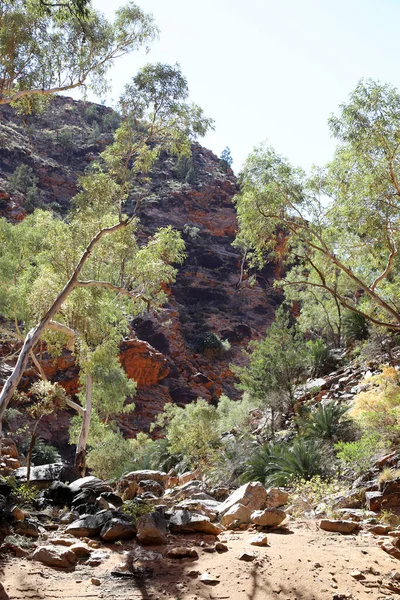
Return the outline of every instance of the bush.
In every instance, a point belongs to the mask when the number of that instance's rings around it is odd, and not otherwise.
[[[369,335],[369,329],[367,320],[363,316],[356,313],[352,311],[346,311],[342,319],[342,328],[343,338],[348,345],[353,343],[357,341],[361,341],[367,339]]]
[[[218,358],[222,356],[230,350],[231,346],[228,340],[221,340],[219,336],[212,332],[208,332],[199,338],[197,347],[198,351],[202,353],[205,357],[210,358]]]
[[[329,440],[338,439],[348,430],[351,422],[350,420],[343,420],[344,415],[349,412],[349,407],[344,404],[339,404],[335,401],[330,401],[323,404],[321,403],[315,407],[309,408],[303,408],[299,416],[296,420],[301,435],[312,438],[329,439]]]
[[[392,367],[383,367],[382,373],[366,380],[365,383],[368,389],[358,394],[354,400],[354,406],[350,414],[358,421],[363,428],[378,435],[389,444],[398,444],[400,440],[400,384],[399,373]]]
[[[140,502],[135,499],[133,500],[124,502],[122,509],[123,512],[131,517],[133,524],[136,524],[137,519],[146,514],[153,512],[154,508],[150,503],[144,501]]]
[[[108,432],[103,443],[91,449],[87,455],[87,465],[94,473],[98,477],[105,480],[110,479],[117,479],[121,477],[124,472],[131,470],[130,466],[134,464],[137,457],[131,440],[124,439],[121,433]]]
[[[338,458],[346,469],[358,476],[366,472],[372,467],[374,460],[384,448],[384,445],[377,434],[366,433],[358,441],[350,442],[339,441],[334,447]]]
[[[187,466],[194,468],[206,468],[213,462],[217,450],[220,446],[220,439],[218,427],[218,414],[216,409],[200,397],[196,402],[189,404],[184,408],[174,405],[167,405],[165,412],[159,415],[154,424],[162,427],[165,431],[168,442],[168,451],[170,455],[178,455],[185,459]]]
[[[11,193],[15,192],[19,192],[25,196],[25,208],[28,213],[32,212],[36,206],[40,204],[41,194],[37,186],[39,179],[35,175],[33,169],[27,165],[22,164],[17,166],[14,172],[8,179],[8,183]]]
[[[114,132],[120,125],[121,120],[119,115],[117,112],[113,111],[105,114],[102,121],[102,128],[104,132]]]
[[[41,439],[37,439],[32,453],[32,461],[33,465],[37,466],[59,462],[61,461],[61,457],[57,448],[51,445],[47,444]]]
[[[274,485],[287,485],[292,481],[298,479],[308,480],[321,473],[321,451],[320,444],[315,440],[298,439],[289,446],[278,443],[270,443],[264,446],[253,455],[248,462],[245,468],[244,481],[250,481],[254,480],[262,482],[265,486]]]
[[[312,507],[315,507],[323,501],[326,497],[337,493],[343,490],[343,484],[338,482],[336,479],[323,479],[318,475],[317,475],[308,480],[298,479],[293,483],[289,503],[291,503],[296,495],[307,501]]]
[[[314,377],[318,377],[330,372],[334,366],[335,362],[333,358],[330,350],[323,340],[318,339],[316,340],[307,342],[308,358],[311,370],[311,375]]]

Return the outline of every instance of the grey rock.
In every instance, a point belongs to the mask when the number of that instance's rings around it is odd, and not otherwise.
[[[153,512],[141,516],[136,522],[137,532],[137,540],[141,543],[147,545],[155,544],[153,545],[165,544],[167,541],[167,523],[165,518],[160,512]]]

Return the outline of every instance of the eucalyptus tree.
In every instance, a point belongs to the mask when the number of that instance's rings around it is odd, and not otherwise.
[[[161,229],[145,244],[141,244],[137,235],[140,226],[134,214],[127,216],[122,210],[127,199],[136,206],[146,198],[135,184],[137,174],[148,174],[162,149],[177,154],[190,152],[190,142],[213,125],[198,106],[187,104],[188,88],[178,66],[156,65],[145,67],[135,76],[123,95],[124,117],[120,128],[116,131],[114,143],[104,151],[99,161],[80,181],[81,191],[74,200],[74,207],[68,221],[59,220],[49,213],[37,211],[19,224],[12,225],[0,220],[0,245],[4,259],[0,267],[0,311],[14,320],[18,329],[23,322],[23,344],[14,369],[0,393],[0,420],[18,384],[30,357],[35,363],[34,349],[41,338],[52,344],[52,336],[64,336],[58,344],[69,341],[69,347],[76,350],[86,384],[86,416],[83,420],[82,444],[78,443],[78,455],[82,456],[87,437],[89,412],[95,382],[104,387],[104,370],[107,363],[116,357],[118,341],[126,330],[129,317],[150,308],[161,306],[167,299],[163,286],[174,281],[176,266],[184,259],[184,244],[179,233],[168,227]],[[122,387],[126,384],[115,369],[109,375],[111,384],[116,377]],[[102,398],[103,412],[107,394],[95,393]],[[100,354],[102,359],[102,369],[95,369]],[[107,412],[117,412],[113,406]]]
[[[159,34],[151,16],[142,11],[135,3],[129,2],[116,10],[114,22],[110,22],[100,13],[94,9],[90,0],[67,0],[60,2],[41,0],[12,0],[0,3],[0,105],[11,104],[24,112],[30,112],[44,97],[83,86],[91,88],[98,95],[107,89],[106,75],[113,62],[124,55],[142,47],[147,47]]]
[[[283,252],[291,269],[287,277],[277,285],[294,287],[301,291],[308,287],[330,294],[337,305],[360,315],[375,324],[394,330],[400,330],[399,277],[400,185],[400,94],[393,87],[368,80],[360,82],[350,97],[348,103],[341,106],[338,116],[329,118],[330,131],[339,143],[333,159],[324,169],[314,169],[309,177],[300,169],[294,167],[271,147],[261,145],[248,157],[241,175],[241,191],[236,199],[240,230],[237,244],[251,246],[253,260],[259,263],[265,260],[266,253],[282,251],[282,243],[278,248],[276,238],[283,230],[286,236]]]

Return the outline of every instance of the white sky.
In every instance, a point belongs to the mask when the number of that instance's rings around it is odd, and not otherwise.
[[[324,164],[332,155],[334,144],[329,135],[327,119],[348,96],[361,77],[371,77],[400,87],[398,28],[400,21],[400,0],[246,0],[135,0],[147,12],[152,13],[161,31],[160,40],[154,44],[149,54],[137,53],[119,60],[111,71],[112,91],[106,101],[117,100],[123,86],[145,62],[180,63],[189,84],[191,100],[201,105],[207,115],[215,119],[216,130],[201,142],[219,155],[226,145],[230,147],[236,172],[254,146],[267,139],[280,153],[307,169],[313,164]],[[115,8],[122,4],[122,0],[93,0],[93,5],[111,18]]]

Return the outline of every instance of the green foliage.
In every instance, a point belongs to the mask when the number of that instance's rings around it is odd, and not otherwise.
[[[158,33],[152,19],[131,1],[117,10],[113,22],[108,22],[101,14],[94,10],[90,1],[82,0],[71,0],[61,3],[46,3],[41,0],[15,0],[0,4],[0,61],[2,65],[2,86],[0,100],[13,103],[16,108],[28,114],[39,107],[37,100],[53,91],[60,91],[84,85],[99,95],[107,89],[106,75],[115,58],[131,52],[152,42]]]
[[[367,320],[362,316],[350,311],[344,313],[342,320],[343,338],[347,345],[351,344],[355,342],[367,339],[369,335],[369,329]]]
[[[35,206],[40,202],[41,194],[37,186],[39,180],[34,173],[33,169],[27,165],[22,164],[17,166],[14,172],[8,179],[8,183],[11,193],[16,192],[16,191],[22,193],[25,197],[25,208],[28,213],[32,212]]]
[[[111,111],[113,112],[107,112],[104,116],[102,122],[102,130],[105,132],[112,132],[112,133],[120,126],[121,120],[119,114],[115,111]]]
[[[55,463],[61,461],[61,457],[57,448],[49,444],[46,444],[42,439],[37,439],[34,446],[32,454],[32,463],[36,466]]]
[[[385,445],[377,434],[365,433],[359,440],[352,442],[348,442],[340,441],[335,444],[335,450],[338,458],[341,462],[345,469],[349,470],[357,476],[361,475],[369,470],[373,465],[374,459],[376,459],[380,452],[384,449]]]
[[[320,443],[316,440],[310,440],[298,438],[290,445],[285,445],[281,443],[275,443],[271,442],[263,446],[251,456],[246,465],[243,479],[246,481],[259,481],[267,486],[274,485],[279,486],[288,484],[292,481],[298,479],[310,480],[313,477],[320,474],[322,469],[321,464],[321,450]]]
[[[315,408],[304,407],[296,421],[300,434],[310,438],[315,438],[331,440],[338,440],[348,429],[351,421],[343,418],[349,410],[348,406],[344,404],[339,404],[336,400],[323,403],[319,403]]]
[[[226,147],[222,152],[220,157],[221,165],[222,169],[226,172],[231,168],[233,161],[229,147]]]
[[[26,483],[22,483],[18,481],[14,476],[4,477],[0,476],[0,480],[2,479],[12,488],[16,501],[24,505],[26,504],[29,505],[33,503],[39,497],[40,490],[34,487],[30,486]]]
[[[279,308],[276,312],[276,319],[266,333],[266,337],[263,341],[252,342],[250,346],[249,363],[248,367],[233,367],[234,372],[240,377],[239,389],[249,393],[250,397],[265,404],[273,410],[285,410],[293,404],[295,387],[305,377],[307,365],[307,348],[304,338],[296,325],[290,326],[289,317],[283,308]]]
[[[133,524],[136,524],[137,519],[146,514],[150,513],[154,511],[154,507],[150,503],[146,502],[139,502],[135,499],[133,500],[124,502],[122,509],[123,512],[131,517]]]
[[[196,402],[189,404],[184,408],[174,405],[168,405],[156,420],[156,424],[164,428],[170,454],[180,455],[185,458],[189,465],[194,468],[204,468],[212,462],[220,443],[220,439],[218,427],[218,414],[215,408],[202,399],[198,399]]]
[[[364,381],[364,390],[355,397],[351,415],[361,426],[361,427],[369,432],[378,434],[382,440],[389,444],[393,444],[397,445],[400,439],[400,380],[398,371],[392,367],[383,367],[381,373]]]
[[[225,340],[221,340],[219,336],[213,332],[208,332],[203,335],[199,337],[197,345],[197,351],[203,354],[208,358],[218,358],[224,355],[228,351],[230,350],[230,345],[229,341]]]
[[[90,145],[95,145],[99,140],[101,136],[101,131],[99,126],[96,122],[94,124],[89,135],[87,139],[87,143]]]
[[[400,286],[398,248],[399,243],[400,167],[400,149],[398,143],[400,131],[400,94],[393,87],[368,80],[361,80],[346,105],[341,105],[338,116],[332,116],[329,121],[331,132],[339,143],[333,159],[325,168],[315,170],[308,176],[300,169],[294,167],[271,147],[261,145],[248,157],[241,175],[241,192],[236,198],[240,231],[236,245],[250,249],[247,257],[252,264],[262,264],[273,251],[277,260],[285,262],[287,275],[284,281],[276,284],[286,289],[290,287],[301,295],[306,286],[330,294],[336,303],[378,325],[391,328],[399,327],[400,319],[397,301]],[[280,245],[281,231],[285,232],[285,243]],[[327,316],[334,314],[330,305]]]
[[[289,499],[289,504],[291,504],[294,499],[299,496],[307,502],[314,508],[324,500],[327,496],[331,496],[343,490],[343,483],[335,479],[324,479],[319,475],[317,475],[308,480],[300,479],[293,482],[291,486],[292,490]]]
[[[225,395],[222,394],[218,402],[217,411],[219,418],[219,423],[218,427],[221,433],[236,429],[244,431],[247,431],[249,427],[250,415],[251,410],[258,408],[260,403],[255,400],[251,399],[249,395],[245,393],[241,400],[231,400]]]
[[[90,439],[91,448],[87,455],[87,464],[96,476],[104,480],[111,480],[120,478],[124,473],[132,469],[129,467],[135,463],[136,453],[132,440],[124,439],[121,433],[112,431],[111,429],[104,428],[103,434],[100,439],[94,440],[95,436],[92,426],[92,431]]]
[[[316,340],[307,342],[308,358],[311,369],[311,375],[314,377],[318,377],[328,373],[331,371],[334,365],[334,361],[331,352],[329,348],[321,338]]]

